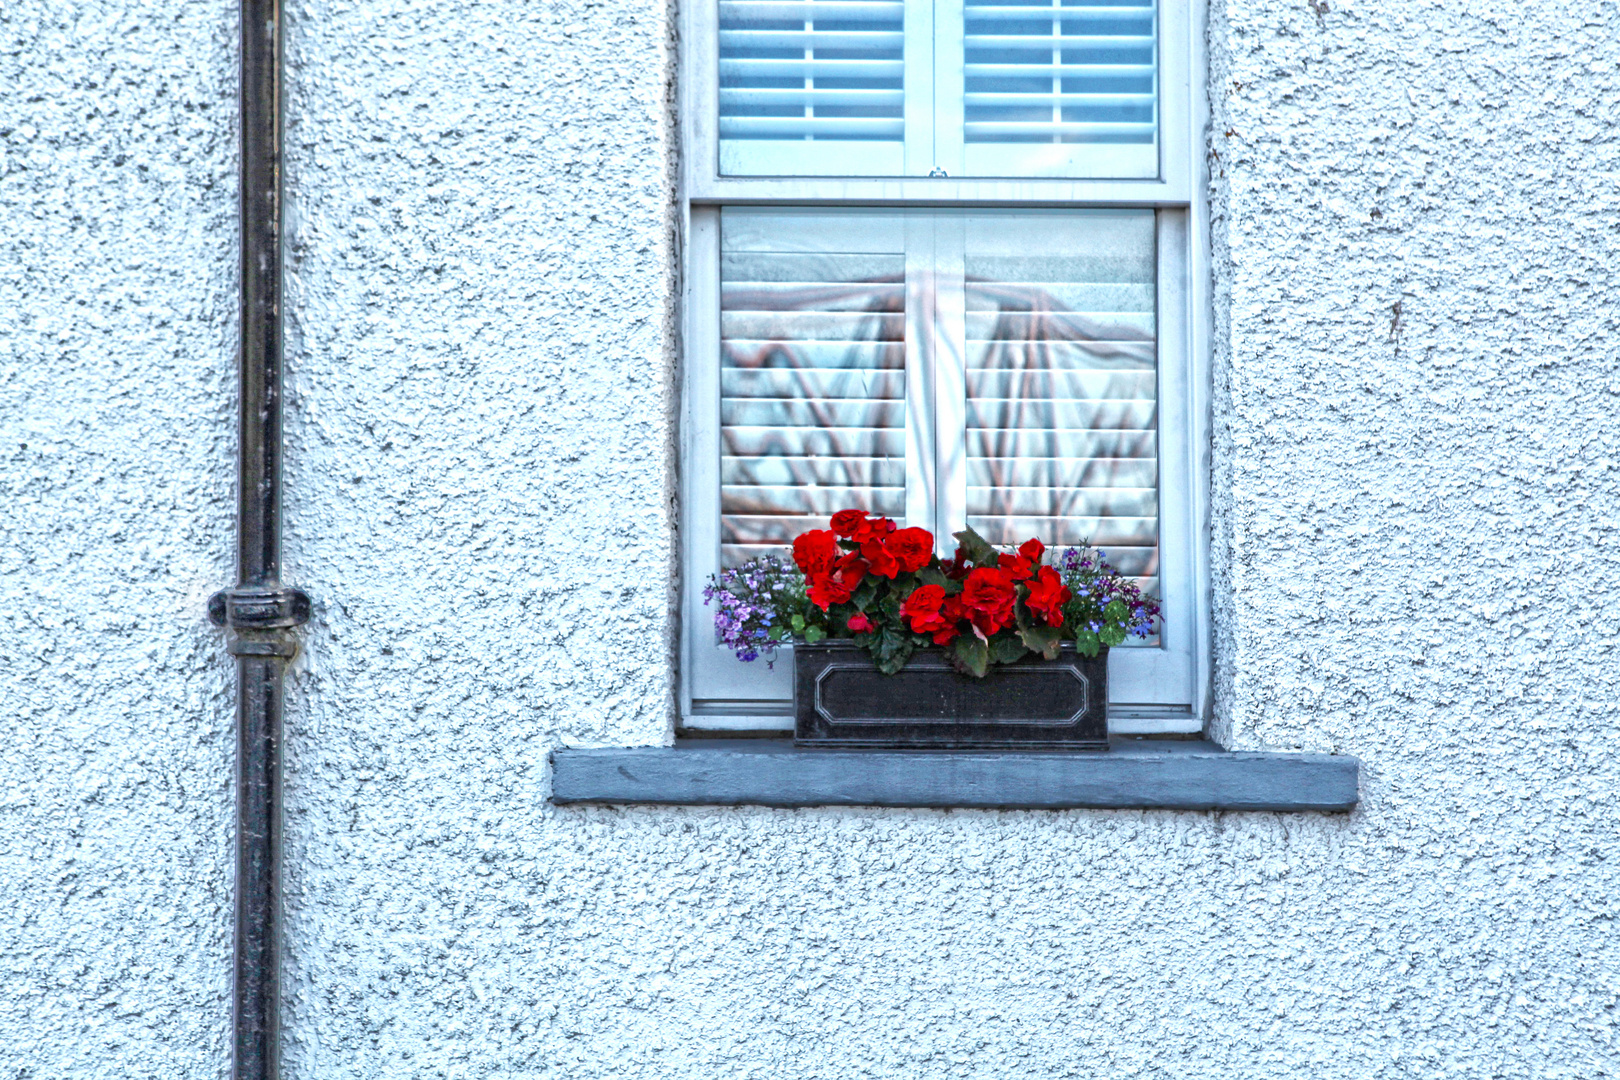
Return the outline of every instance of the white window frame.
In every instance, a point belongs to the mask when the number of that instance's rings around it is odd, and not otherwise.
[[[682,145],[679,181],[681,244],[681,620],[679,728],[695,732],[792,729],[791,703],[780,699],[791,687],[791,651],[783,649],[773,671],[760,660],[746,667],[761,696],[704,699],[693,688],[736,662],[712,644],[712,611],[703,605],[700,589],[718,564],[720,206],[729,205],[845,205],[879,207],[1138,207],[1158,210],[1158,271],[1160,556],[1169,618],[1157,648],[1114,649],[1110,666],[1111,700],[1124,703],[1143,696],[1132,689],[1156,678],[1155,665],[1169,665],[1186,684],[1185,703],[1110,704],[1109,728],[1116,733],[1197,733],[1208,718],[1211,676],[1208,496],[1209,485],[1210,313],[1204,124],[1191,121],[1206,116],[1203,0],[1160,0],[1160,170],[1157,178],[1137,180],[927,178],[922,162],[907,159],[908,177],[721,177],[716,137],[718,22],[715,0],[692,0],[682,8],[678,100]],[[908,20],[919,0],[909,0]]]

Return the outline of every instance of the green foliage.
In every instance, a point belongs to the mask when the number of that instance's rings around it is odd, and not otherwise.
[[[961,547],[966,558],[976,567],[995,567],[998,563],[998,554],[995,548],[972,528],[969,527],[953,534]]]
[[[1095,657],[1100,650],[1102,643],[1098,633],[1087,629],[1079,629],[1075,635],[1075,641],[1077,652],[1087,657]]]
[[[865,645],[879,671],[885,674],[894,674],[901,670],[910,658],[914,648],[909,635],[896,626],[882,625],[871,633],[858,636],[868,639]],[[858,645],[863,643],[857,638]]]
[[[964,635],[954,639],[948,649],[948,654],[954,661],[959,670],[976,677],[982,678],[988,673],[991,657],[988,645],[976,636]]]
[[[1021,658],[1029,651],[1018,637],[998,635],[991,639],[990,648],[991,655],[995,662],[1004,664],[1013,662]]]
[[[933,553],[934,536],[854,509],[835,515],[832,529],[803,534],[793,545],[803,573],[768,556],[722,574],[704,593],[726,607],[716,618],[717,634],[745,660],[767,653],[773,643],[791,640],[814,643],[829,639],[851,640],[886,675],[901,671],[917,649],[934,648],[939,641],[956,670],[981,678],[995,665],[1015,663],[1031,654],[1056,660],[1069,641],[1080,654],[1093,658],[1132,635],[1151,637],[1160,611],[1157,601],[1112,567],[1102,553],[1088,547],[1055,552],[1053,558],[1018,556],[1001,567],[1002,553],[971,527],[957,531],[958,557],[944,562]],[[1059,626],[1048,625],[1049,618],[1062,618]]]
[[[1030,651],[1038,653],[1046,659],[1056,659],[1060,651],[1062,639],[1062,628],[1031,625],[1020,629],[1019,634],[1023,644]]]

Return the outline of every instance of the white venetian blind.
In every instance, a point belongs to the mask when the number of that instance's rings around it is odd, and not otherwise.
[[[963,134],[967,175],[1082,175],[1134,178],[1157,175],[1157,34],[1155,0],[965,0],[963,15]]]
[[[726,175],[876,175],[901,173],[904,158],[905,48],[904,3],[900,0],[719,0],[719,171]]]
[[[1054,547],[1092,542],[1147,589],[1158,592],[1157,389],[1155,226],[1152,210],[976,213],[965,221],[965,411],[966,521],[994,544],[1011,546],[1035,535]]]
[[[795,535],[809,528],[825,528],[828,516],[842,508],[856,507],[902,519],[906,510],[906,268],[903,219],[890,212],[726,209],[721,216],[721,455],[720,468],[721,564],[730,566],[767,551],[782,553]]]

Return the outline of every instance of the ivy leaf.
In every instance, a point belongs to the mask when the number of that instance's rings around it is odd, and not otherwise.
[[[997,662],[1005,664],[1011,663],[1023,657],[1028,650],[1023,643],[1017,637],[1003,636],[995,639],[991,644],[992,655]]]
[[[953,534],[963,549],[967,558],[977,567],[993,567],[998,565],[998,556],[993,546],[969,526]]]
[[[1049,660],[1056,659],[1060,652],[1062,634],[1060,627],[1031,626],[1020,631],[1020,636],[1025,646]]]
[[[959,670],[978,678],[984,677],[989,672],[990,656],[988,645],[976,637],[965,635],[953,639],[950,648],[950,654],[955,661]]]
[[[1122,644],[1128,635],[1124,627],[1116,625],[1109,625],[1097,634],[1103,644],[1112,647]]]
[[[1097,633],[1088,629],[1083,629],[1076,632],[1076,648],[1079,653],[1089,658],[1097,656],[1101,647],[1101,642]]]
[[[827,636],[825,631],[821,626],[811,625],[805,629],[804,634],[807,643],[814,644],[822,640]]]

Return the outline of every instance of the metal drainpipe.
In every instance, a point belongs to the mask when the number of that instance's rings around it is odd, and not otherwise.
[[[282,795],[283,677],[299,645],[293,629],[307,621],[311,604],[306,593],[281,585],[282,331],[282,0],[242,0],[240,70],[240,309],[237,550],[238,585],[215,594],[208,605],[211,620],[230,629],[229,650],[237,665],[237,787],[232,1066],[234,1080],[276,1080],[279,1072],[280,885]]]

